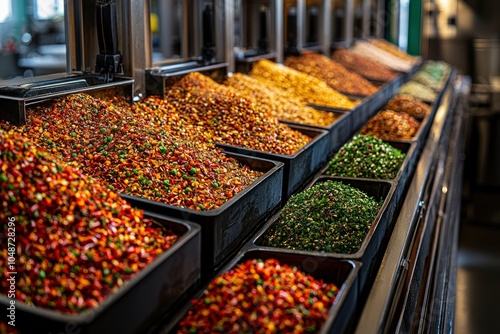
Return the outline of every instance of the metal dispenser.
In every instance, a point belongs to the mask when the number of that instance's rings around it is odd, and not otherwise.
[[[57,97],[80,92],[93,92],[111,89],[119,89],[120,93],[129,96],[133,94],[133,79],[125,76],[125,70],[124,61],[128,59],[120,51],[120,46],[127,47],[127,43],[120,43],[124,38],[120,39],[120,24],[123,24],[124,8],[119,6],[125,4],[125,0],[117,4],[115,0],[67,0],[65,9],[67,69],[66,73],[55,74],[35,77],[7,80],[0,83],[0,103],[2,107],[0,118],[17,125],[25,124],[26,118],[26,107],[34,105]]]
[[[276,34],[281,31],[282,17],[277,14],[281,12],[282,4],[282,0],[235,0],[234,21],[235,21],[234,28],[235,35],[234,44],[234,51],[236,71],[247,73],[250,71],[252,63],[260,59],[272,59],[279,62],[277,50],[282,50],[282,38]]]
[[[284,54],[296,55],[302,50],[308,50],[318,52],[328,53],[330,49],[331,39],[330,35],[331,31],[331,0],[290,0],[285,1],[284,10],[285,47]]]
[[[191,0],[187,1],[165,0],[149,0],[149,13],[144,13],[151,20],[147,26],[145,33],[152,36],[152,47],[146,51],[145,75],[145,93],[149,95],[158,95],[163,96],[166,88],[179,76],[194,71],[199,71],[212,76],[219,76],[226,73],[228,68],[235,62],[231,58],[232,51],[228,50],[232,42],[232,20],[226,19],[226,15],[230,18],[233,11],[233,6],[229,1],[217,0]],[[156,26],[153,20],[157,20],[159,26]],[[164,50],[172,50],[176,52],[168,52]],[[157,57],[160,50],[161,56]]]

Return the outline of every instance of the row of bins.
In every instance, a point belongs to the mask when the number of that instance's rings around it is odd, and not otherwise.
[[[339,288],[336,298],[328,312],[325,322],[318,333],[337,333],[348,332],[353,328],[357,314],[361,311],[362,301],[369,291],[373,279],[377,272],[385,250],[385,246],[403,200],[406,189],[413,174],[421,150],[436,111],[440,105],[441,97],[445,89],[443,88],[437,100],[432,103],[431,113],[421,119],[421,125],[417,133],[411,140],[389,141],[390,145],[402,151],[406,156],[394,179],[384,180],[360,178],[334,177],[323,174],[328,167],[325,161],[311,178],[303,177],[309,181],[299,188],[299,192],[285,193],[282,208],[290,197],[321,182],[332,181],[339,181],[360,190],[381,202],[381,207],[357,252],[351,254],[333,253],[322,251],[313,251],[293,250],[265,245],[266,234],[280,218],[281,209],[266,220],[263,226],[248,240],[234,257],[222,268],[214,273],[213,278],[219,278],[226,274],[248,260],[262,260],[270,258],[276,259],[281,263],[291,265],[316,278],[336,284]],[[193,307],[193,303],[186,303],[182,309],[156,328],[157,333],[172,333],[181,330],[180,323],[190,312]],[[363,122],[355,119],[356,109],[349,113],[347,118],[351,124],[350,136],[356,134],[359,130],[395,92],[392,92],[385,101],[372,104],[377,107],[366,113]],[[192,298],[204,301],[209,283],[206,283]],[[329,146],[333,149],[327,157],[331,157],[345,141]],[[361,109],[366,107],[363,103],[359,105]],[[450,74],[448,81],[454,76]],[[373,98],[376,102],[378,97]]]
[[[153,327],[159,332],[167,332],[173,329],[176,323],[189,308],[188,300],[195,296],[201,296],[204,287],[214,276],[225,272],[245,259],[263,259],[272,257],[301,269],[320,279],[336,284],[340,290],[330,311],[322,332],[341,331],[351,327],[359,296],[365,293],[383,253],[383,244],[403,196],[406,184],[412,173],[415,162],[418,158],[418,150],[424,140],[439,101],[435,101],[433,113],[424,120],[417,136],[411,141],[390,143],[408,155],[394,180],[377,180],[331,177],[323,174],[328,159],[374,115],[410,76],[403,73],[394,80],[383,85],[376,94],[363,99],[353,111],[327,110],[340,114],[336,122],[328,128],[321,128],[292,124],[291,127],[313,138],[311,142],[293,155],[289,156],[260,152],[227,145],[220,145],[227,154],[253,169],[265,173],[257,181],[215,210],[199,211],[184,209],[127,195],[120,195],[137,208],[142,209],[159,224],[171,228],[182,236],[175,246],[159,256],[154,262],[111,296],[96,309],[76,315],[67,315],[18,303],[17,314],[22,332],[66,331],[68,324],[85,332],[97,333],[113,331],[126,332],[141,332],[149,330]],[[361,190],[384,203],[357,253],[351,254],[297,251],[290,251],[263,246],[260,240],[267,230],[279,217],[279,211],[291,196],[317,183],[330,179],[339,180]],[[6,297],[0,295],[0,302],[6,306],[10,302]]]

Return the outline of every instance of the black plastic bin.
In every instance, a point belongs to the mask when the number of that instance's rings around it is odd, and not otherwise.
[[[339,289],[337,296],[329,311],[328,316],[319,333],[345,333],[352,329],[354,325],[353,321],[355,316],[358,296],[357,283],[358,276],[357,274],[361,266],[360,262],[332,258],[319,255],[305,255],[297,252],[269,250],[256,248],[246,250],[242,250],[219,274],[225,273],[237,265],[251,259],[261,259],[263,260],[272,258],[277,260],[284,264],[294,266],[318,279],[323,279],[324,282],[336,284]],[[172,321],[159,331],[159,333],[175,333],[178,324],[191,308],[191,304],[186,304]],[[204,289],[201,289],[195,297],[197,299],[202,297]]]
[[[158,319],[166,312],[170,312],[176,309],[183,301],[185,294],[194,292],[199,288],[201,268],[201,242],[200,227],[195,224],[146,212],[145,217],[152,218],[159,224],[181,235],[178,241],[170,248],[161,254],[149,265],[138,273],[115,292],[109,295],[96,309],[88,310],[76,315],[72,315],[28,305],[16,300],[16,329],[22,333],[35,333],[39,334],[48,333],[144,333],[149,327],[152,320]],[[10,302],[6,295],[0,295],[0,304],[5,310]],[[7,315],[4,311],[2,318]]]
[[[344,142],[350,138],[352,129],[351,124],[350,112],[345,110],[327,110],[337,116],[336,120],[331,125],[324,127],[320,126],[306,125],[288,121],[284,120],[280,121],[290,126],[305,126],[310,127],[316,129],[324,130],[328,132],[328,142],[329,144],[326,151],[328,156],[330,156],[332,152],[340,147]]]
[[[314,175],[321,167],[328,157],[328,149],[329,145],[328,138],[328,132],[324,130],[305,126],[293,125],[288,125],[289,127],[302,133],[312,138],[310,142],[292,155],[282,155],[260,151],[253,150],[240,147],[223,144],[217,144],[226,151],[231,152],[235,152],[247,156],[282,162],[284,164],[283,183],[283,200],[287,199],[294,193],[310,181]]]
[[[231,257],[244,240],[248,238],[259,227],[259,223],[263,223],[277,209],[281,202],[283,178],[283,163],[240,155],[235,153],[224,152],[228,155],[255,170],[265,172],[265,174],[235,196],[216,209],[205,211],[197,211],[123,194],[121,196],[134,206],[145,210],[195,222],[200,224],[202,231],[202,269],[203,277],[210,277],[221,264]]]
[[[347,254],[305,251],[295,250],[294,253],[301,254],[308,256],[320,256],[361,261],[362,265],[359,274],[359,290],[360,294],[366,293],[369,286],[369,281],[373,278],[377,271],[385,250],[386,232],[391,229],[397,204],[392,200],[396,186],[396,182],[386,181],[379,181],[362,179],[342,178],[324,176],[320,176],[311,183],[309,187],[319,182],[324,182],[328,180],[336,181],[340,181],[362,191],[378,200],[383,200],[383,204],[362,244],[357,252],[352,254]],[[288,251],[280,248],[265,246],[264,241],[268,230],[280,217],[280,211],[271,218],[250,243],[263,249],[278,249],[281,251]]]

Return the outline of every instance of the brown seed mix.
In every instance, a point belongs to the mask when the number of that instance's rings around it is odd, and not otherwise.
[[[377,90],[377,88],[363,77],[347,69],[339,63],[323,55],[315,53],[305,53],[299,57],[291,56],[286,58],[285,65],[304,73],[308,74],[325,82],[332,88],[346,94],[358,95],[363,96],[368,96],[374,94]]]
[[[386,67],[380,64],[375,62],[368,58],[355,53],[350,50],[346,49],[339,49],[334,52],[332,56],[333,59],[341,64],[348,69],[360,75],[369,80],[379,81],[383,81],[383,82],[392,80],[396,77],[396,73],[392,71]]]
[[[166,91],[166,98],[184,117],[188,118],[190,123],[198,126],[205,131],[205,137],[212,142],[221,143],[250,149],[278,154],[291,155],[311,141],[309,137],[281,123],[266,110],[258,107],[252,99],[246,98],[233,88],[222,85],[199,73],[189,73]]]
[[[383,140],[410,140],[414,137],[418,130],[420,123],[408,114],[400,112],[396,112],[391,110],[382,110],[373,117],[370,120],[361,131],[361,134],[366,135],[371,135]]]
[[[428,115],[431,111],[431,107],[427,104],[418,99],[413,97],[409,95],[398,95],[394,97],[385,105],[384,109],[387,109],[399,112],[404,112],[408,114],[413,117],[417,117],[422,118]]]

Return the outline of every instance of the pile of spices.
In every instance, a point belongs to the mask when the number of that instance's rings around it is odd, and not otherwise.
[[[413,81],[409,81],[400,87],[396,95],[409,95],[416,98],[426,102],[430,102],[430,103],[435,101],[437,97],[437,93],[430,88],[420,83]]]
[[[293,56],[286,57],[285,65],[289,67],[317,78],[327,83],[332,88],[342,93],[347,94],[363,96],[368,96],[373,94],[378,90],[375,86],[361,76],[347,69],[339,63],[323,55],[315,53],[305,53],[299,57]]]
[[[269,246],[295,250],[316,251],[322,251],[331,253],[352,254],[358,251],[378,213],[381,207],[381,203],[359,190],[341,182],[328,180],[323,182],[318,182],[311,187],[291,197],[281,212],[279,220],[264,234],[264,245]]]
[[[443,84],[446,79],[446,78],[451,70],[451,69],[450,65],[443,61],[437,61],[429,60],[424,63],[420,69],[420,71],[422,71],[429,74],[434,80]]]
[[[114,192],[99,183],[57,160],[48,153],[34,146],[25,138],[13,132],[8,133],[0,130],[0,219],[3,223],[0,244],[7,245],[7,237],[12,235],[11,222],[15,229],[17,262],[16,299],[32,305],[68,313],[76,313],[91,308],[96,308],[111,293],[117,290],[177,241],[178,236],[169,231],[154,226],[151,220],[143,218],[143,211],[135,210]],[[0,273],[11,271],[8,262],[7,246],[0,249]],[[0,293],[5,294],[9,289],[7,280],[0,282]]]
[[[314,77],[285,66],[265,59],[256,62],[251,70],[250,75],[267,85],[271,85],[288,92],[305,103],[334,108],[346,109],[350,110],[354,108],[355,104],[346,97],[346,96],[331,88],[323,81]]]
[[[268,112],[257,106],[251,98],[246,98],[233,88],[216,83],[210,78],[199,73],[189,73],[168,89],[166,93],[166,99],[185,117],[189,118],[190,123],[199,126],[200,133],[205,133],[206,139],[215,142],[261,151],[284,155],[291,155],[311,141],[310,138],[280,122]]]
[[[373,117],[370,120],[360,132],[364,135],[371,135],[383,140],[411,140],[416,135],[421,123],[406,113],[393,111],[394,110],[382,110]]]
[[[394,179],[404,161],[406,154],[377,138],[372,136],[359,134],[355,136],[337,152],[328,164],[328,168],[324,173],[328,175],[348,177],[357,177],[379,179]]]
[[[381,64],[394,71],[405,72],[409,72],[413,66],[413,62],[409,62],[395,56],[390,53],[385,51],[370,43],[366,41],[359,40],[351,47],[352,51],[356,53],[371,59]]]
[[[431,112],[431,106],[411,96],[407,95],[396,95],[385,105],[384,109],[387,109],[399,112],[403,112],[408,114],[413,117],[422,118],[426,116]]]
[[[379,38],[371,38],[367,40],[372,44],[385,51],[397,57],[402,59],[408,62],[415,63],[419,60],[417,58],[410,55],[395,45],[386,40]]]
[[[336,118],[335,114],[325,111],[315,109],[308,106],[290,94],[273,86],[268,86],[256,79],[247,75],[240,73],[236,73],[226,79],[225,84],[237,90],[246,97],[254,99],[254,103],[259,107],[268,112],[274,117],[279,119],[297,123],[306,124],[316,126],[327,127],[331,125],[335,122]]]
[[[180,321],[177,333],[213,333],[217,332],[226,333],[315,333],[319,332],[338,293],[338,287],[332,283],[327,283],[301,271],[297,268],[273,259],[263,260],[251,259],[240,264],[213,280],[206,289],[202,298],[192,301],[192,306],[185,318]]]
[[[203,132],[192,126],[167,103],[146,108],[143,104],[124,107],[83,94],[76,94],[56,100],[45,106],[38,106],[33,110],[29,110],[26,125],[15,129],[22,132],[37,144],[89,175],[100,180],[111,188],[118,192],[194,210],[210,210],[218,207],[256,180],[263,173],[254,171],[223,154],[211,144],[195,139]]]
[[[422,84],[438,92],[442,89],[442,85],[440,81],[438,80],[437,80],[428,73],[423,71],[417,71],[419,72],[415,73],[411,80]]]
[[[392,71],[388,68],[374,61],[369,58],[359,55],[348,49],[340,49],[333,52],[332,58],[348,69],[360,75],[369,80],[386,82],[392,80],[396,77],[396,73]]]

